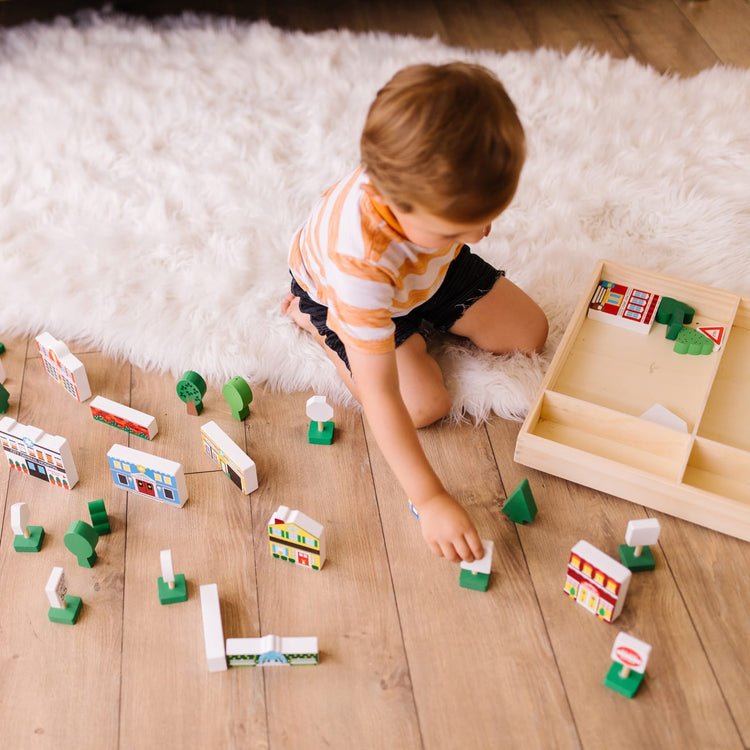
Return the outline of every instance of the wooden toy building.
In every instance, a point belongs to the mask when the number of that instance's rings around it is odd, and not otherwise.
[[[115,443],[106,455],[114,484],[120,488],[146,496],[158,501],[181,507],[188,498],[188,492],[181,464],[124,446]]]
[[[71,450],[67,440],[59,436],[48,435],[41,429],[28,425],[24,425],[9,417],[0,418],[0,439],[10,467],[64,489],[70,489],[79,481]]]
[[[82,363],[69,350],[65,343],[54,338],[51,334],[45,332],[36,337],[36,343],[39,354],[46,371],[52,379],[59,383],[65,390],[77,400],[82,402],[90,398],[91,392],[86,372]]]
[[[323,526],[297,510],[291,510],[286,506],[281,505],[268,522],[268,527],[270,551],[274,557],[296,563],[302,566],[317,570],[321,568],[325,560],[325,543]]]
[[[747,384],[750,380],[750,297],[732,293],[607,261],[600,261],[588,282],[517,438],[515,458],[518,462],[698,524],[750,541],[750,401]],[[587,314],[604,282],[615,282],[606,294],[621,286],[623,302],[632,295],[627,290],[648,290],[648,294],[679,301],[693,309],[694,317],[680,332],[703,333],[716,344],[709,353],[695,356],[677,353],[678,342],[665,338],[671,326],[656,322],[637,333],[619,325],[609,325]],[[671,423],[656,423],[646,417],[655,407],[674,418]],[[653,298],[642,308],[647,319]]]
[[[632,575],[630,570],[589,543],[581,539],[572,549],[569,559],[564,589],[567,594],[579,604],[606,622],[612,622],[621,612]]]
[[[258,482],[256,466],[254,462],[214,421],[210,421],[201,427],[201,437],[204,450],[208,456],[218,464],[222,470],[243,493],[248,494],[258,489]]]

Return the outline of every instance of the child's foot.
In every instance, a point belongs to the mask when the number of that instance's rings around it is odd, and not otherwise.
[[[309,315],[302,312],[299,306],[299,298],[289,292],[283,301],[281,307],[282,312],[292,319],[300,328],[314,335],[318,333],[311,321]]]

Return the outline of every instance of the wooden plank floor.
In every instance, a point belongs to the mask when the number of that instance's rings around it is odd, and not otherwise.
[[[518,465],[512,455],[519,424],[496,419],[485,425],[440,425],[421,431],[423,445],[449,488],[467,506],[482,535],[495,541],[492,585],[486,594],[458,588],[458,567],[432,556],[422,541],[418,525],[357,410],[336,408],[336,443],[328,448],[307,445],[304,403],[310,393],[271,394],[255,384],[251,415],[243,425],[232,420],[217,383],[211,385],[201,417],[190,417],[174,393],[175,378],[148,373],[69,343],[86,367],[93,391],[157,416],[159,436],[150,444],[98,423],[44,374],[31,339],[7,336],[0,330],[10,403],[8,416],[69,438],[81,479],[71,493],[0,468],[0,745],[4,748],[384,748],[750,748],[750,592],[744,582],[750,567],[750,545]],[[631,55],[663,71],[691,75],[718,63],[750,67],[750,4],[745,0],[522,0],[416,0],[410,1],[212,3],[230,13],[309,31],[336,27],[438,36],[451,44],[502,51],[547,46],[568,50],[580,42],[619,58]],[[561,590],[568,551],[582,537],[613,554],[630,519],[656,515],[663,526],[654,573],[635,575],[623,614],[613,627],[598,621],[570,602]],[[239,669],[209,674],[205,664],[198,587],[206,582],[218,584],[225,636],[318,635],[321,665],[283,670]],[[104,455],[117,442],[183,462],[191,499],[178,510],[114,489]],[[301,570],[269,557],[264,524],[280,503],[299,508],[326,525],[329,559],[319,573]],[[261,486],[248,500],[201,451],[199,428],[213,418],[254,458]],[[654,645],[645,682],[632,702],[601,686],[614,636],[623,629]],[[62,542],[70,521],[87,518],[87,502],[102,497],[110,514],[113,534],[100,538],[94,568],[79,568]],[[85,601],[81,619],[73,628],[48,622],[44,585],[54,564],[64,565],[71,592]],[[44,526],[48,537],[37,556],[13,552],[9,505],[21,500],[30,506],[32,522]],[[502,501],[524,476],[531,481],[540,511],[533,524],[517,527],[499,512]],[[164,608],[158,603],[159,550],[171,547],[176,571],[187,577],[189,601]],[[49,15],[54,2],[7,0],[0,4],[0,24]],[[148,4],[152,13],[173,12],[179,5],[165,0]],[[139,12],[145,4],[123,1],[115,5]]]

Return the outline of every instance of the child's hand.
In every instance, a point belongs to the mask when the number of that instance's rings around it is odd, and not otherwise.
[[[444,557],[453,562],[461,560],[468,562],[483,558],[484,553],[482,543],[475,528],[463,507],[447,493],[442,493],[422,502],[417,509],[423,536],[431,550],[437,555]]]

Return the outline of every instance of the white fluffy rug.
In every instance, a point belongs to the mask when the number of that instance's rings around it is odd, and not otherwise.
[[[217,385],[235,374],[285,390],[309,388],[341,400],[345,393],[324,353],[278,311],[288,285],[286,257],[289,238],[320,192],[357,163],[359,131],[372,96],[399,67],[419,61],[477,60],[497,72],[517,104],[529,138],[529,157],[517,197],[478,250],[539,301],[552,322],[549,343],[541,358],[491,357],[455,341],[435,347],[459,413],[481,420],[492,411],[516,420],[525,413],[596,259],[603,257],[746,293],[750,288],[750,71],[716,67],[690,79],[664,77],[632,60],[620,61],[581,50],[566,56],[545,49],[530,53],[472,53],[426,39],[332,32],[312,35],[284,32],[264,24],[244,25],[188,17],[156,28],[124,19],[93,16],[86,23],[28,26],[0,32],[0,333],[35,334],[45,329],[67,341],[80,341],[143,366],[178,374],[189,367]]]

